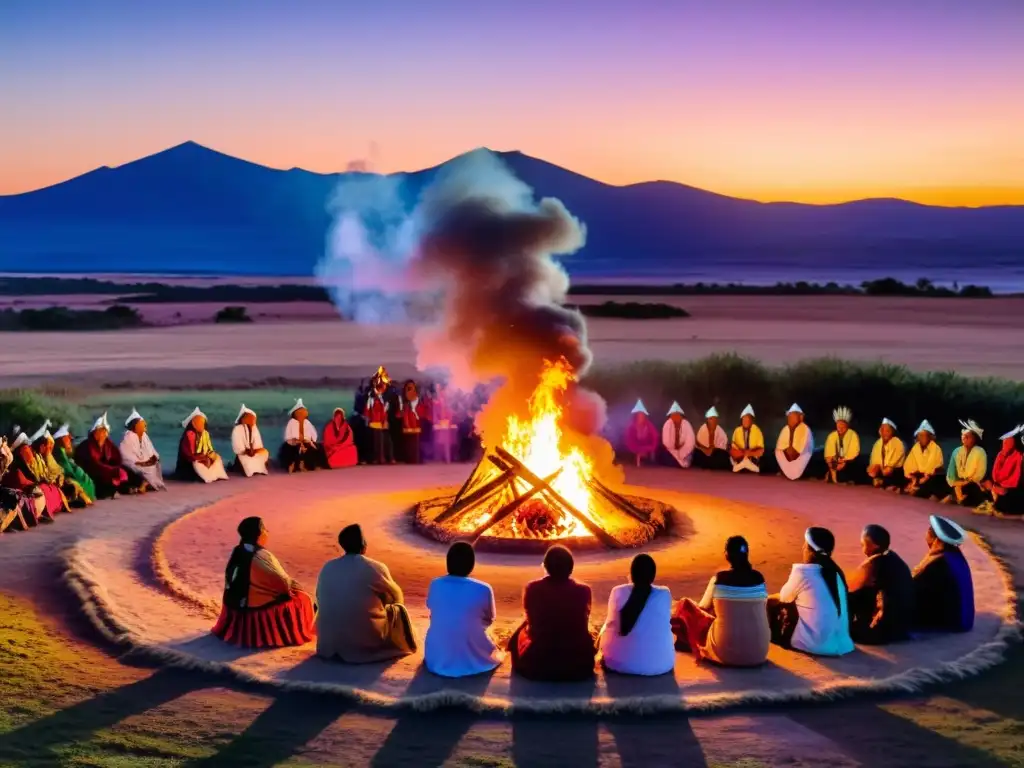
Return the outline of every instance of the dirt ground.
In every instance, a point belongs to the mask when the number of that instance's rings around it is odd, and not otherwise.
[[[736,352],[776,365],[813,357],[836,356],[856,360],[885,360],[921,370],[953,370],[970,375],[995,375],[1024,381],[1024,356],[1020,355],[1020,328],[1024,327],[1024,298],[969,299],[889,299],[858,297],[687,297],[670,300],[691,311],[691,318],[658,321],[595,319],[588,320],[590,342],[598,366],[651,359],[683,361],[723,352]],[[382,326],[369,330],[334,318],[308,319],[309,305],[275,305],[252,310],[279,314],[278,318],[242,325],[203,324],[113,332],[51,333],[7,333],[0,348],[0,386],[29,386],[44,381],[94,385],[106,383],[151,382],[164,386],[203,385],[286,376],[291,379],[359,378],[382,363],[395,375],[412,374],[416,360],[411,326]],[[187,305],[158,305],[161,312],[186,310]]]

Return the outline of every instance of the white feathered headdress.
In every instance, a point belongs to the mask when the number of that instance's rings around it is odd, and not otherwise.
[[[833,418],[835,422],[843,421],[849,424],[852,420],[852,412],[850,408],[846,406],[838,406],[833,412]]]

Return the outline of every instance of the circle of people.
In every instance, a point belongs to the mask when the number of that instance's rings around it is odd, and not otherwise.
[[[843,405],[833,411],[835,429],[827,436],[823,451],[815,452],[813,435],[798,404],[794,403],[786,413],[787,422],[778,435],[773,452],[768,450],[751,404],[742,409],[740,423],[728,438],[715,407],[709,409],[696,433],[677,402],[673,402],[659,433],[641,399],[637,401],[624,437],[625,448],[637,465],[654,462],[680,467],[782,475],[791,480],[810,478],[838,484],[867,484],[894,492],[974,508],[977,513],[1019,517],[1024,513],[1024,488],[1021,483],[1024,425],[1018,425],[1000,437],[1000,447],[989,470],[989,457],[981,442],[985,431],[973,420],[961,421],[961,445],[954,449],[947,464],[931,423],[924,419],[914,433],[914,443],[908,451],[893,420],[883,417],[869,455],[863,455],[860,437],[852,427],[853,413]]]
[[[912,571],[891,547],[890,534],[880,525],[865,526],[860,542],[866,559],[848,578],[832,556],[836,542],[830,530],[813,526],[804,532],[802,562],[795,564],[779,593],[769,596],[764,576],[752,566],[749,545],[742,536],[729,537],[724,546],[725,569],[713,574],[700,601],[685,597],[674,604],[668,587],[656,584],[657,566],[651,554],[637,554],[630,565],[629,581],[610,590],[605,623],[598,634],[591,631],[592,590],[573,578],[574,556],[564,545],[552,545],[543,556],[544,577],[526,584],[522,600],[524,618],[506,643],[498,644],[491,630],[497,613],[492,586],[472,577],[476,555],[470,542],[453,542],[446,555],[446,574],[432,580],[425,600],[430,619],[423,643],[423,664],[434,675],[456,678],[492,672],[509,656],[513,673],[537,681],[578,681],[593,677],[597,666],[622,674],[652,676],[673,673],[677,651],[690,652],[696,659],[727,666],[752,667],[766,662],[771,644],[814,655],[839,656],[854,652],[856,643],[876,645],[910,641],[920,632],[968,632],[974,627],[974,588],[969,564],[961,550],[967,535],[954,521],[931,515],[925,536],[929,552]],[[405,605],[402,589],[384,564],[367,556],[368,544],[358,523],[344,527],[337,538],[342,555],[323,564],[313,594],[294,581],[268,548],[270,534],[261,517],[247,517],[238,526],[239,541],[226,566],[222,611],[211,633],[228,644],[259,649],[315,643],[318,657],[350,664],[376,662],[414,654],[419,648],[418,635]]]

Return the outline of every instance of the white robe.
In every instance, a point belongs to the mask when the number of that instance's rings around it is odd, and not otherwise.
[[[838,611],[827,586],[819,564],[793,564],[789,579],[780,591],[780,601],[796,603],[799,619],[791,641],[792,648],[816,655],[839,656],[852,652],[855,648],[849,633],[846,589],[840,582],[839,587],[840,607]]]
[[[813,435],[805,423],[801,422],[794,430],[792,446],[800,454],[793,461],[789,461],[783,451],[790,446],[790,429],[788,425],[781,430],[776,446],[775,454],[780,470],[789,480],[798,480],[803,474],[811,458],[813,450]]]
[[[297,441],[300,439],[300,424],[297,419],[291,418],[287,424],[284,435],[284,442]],[[306,442],[317,442],[318,438],[318,434],[316,429],[312,423],[307,419],[302,429],[303,433],[302,439]]]
[[[471,578],[447,575],[433,580],[430,585],[426,602],[431,617],[424,644],[424,665],[435,675],[454,678],[479,674],[493,670],[502,662],[504,655],[489,636],[488,629],[493,623],[496,613],[493,591],[488,584]]]
[[[235,454],[240,466],[247,477],[251,477],[255,474],[268,474],[268,464],[270,457],[270,453],[258,453],[252,457],[245,454],[247,450],[256,450],[265,449],[258,426],[254,425],[250,431],[245,424],[239,423],[234,427],[231,437],[232,449]]]
[[[699,427],[696,437],[696,442],[701,445],[707,447],[712,447],[716,449],[728,450],[729,444],[728,438],[724,430],[720,424],[716,427],[713,446],[709,443],[708,430],[708,426],[706,422]]]
[[[624,674],[651,676],[665,674],[673,671],[675,663],[675,640],[671,627],[672,600],[669,588],[655,585],[634,626],[628,635],[622,636],[620,632],[620,612],[632,592],[633,585],[626,584],[614,587],[610,594],[607,609],[607,617],[599,638],[599,648],[604,664],[613,671]]]
[[[155,449],[148,433],[143,433],[141,438],[134,432],[130,430],[125,432],[119,447],[122,459],[122,464],[127,468],[143,477],[148,485],[157,490],[166,490],[159,459],[159,455]],[[157,463],[147,466],[140,466],[141,463],[149,460],[155,456]]]
[[[205,483],[210,483],[221,480],[228,480],[229,478],[223,463],[222,459],[219,455],[211,466],[206,466],[198,462],[193,462],[193,468],[199,478]]]
[[[686,468],[690,467],[695,446],[695,436],[691,425],[685,418],[681,420],[679,427],[679,437],[680,447],[676,449],[676,434],[675,425],[670,417],[668,418],[662,428],[662,444],[677,462],[680,467]]]

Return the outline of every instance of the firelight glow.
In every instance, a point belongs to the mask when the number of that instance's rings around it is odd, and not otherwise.
[[[734,0],[727,3],[644,0],[489,3],[451,0],[369,3],[249,1],[142,3],[133,0],[0,2],[0,169],[0,195],[47,186],[103,165],[119,165],[190,139],[253,163],[333,173],[358,160],[381,172],[426,168],[477,146],[516,149],[612,184],[668,179],[726,194],[760,199],[828,202],[867,197],[898,197],[945,205],[1024,204],[1024,105],[1019,77],[1024,70],[1024,1],[1006,0],[948,3],[893,0],[850,2]]]

